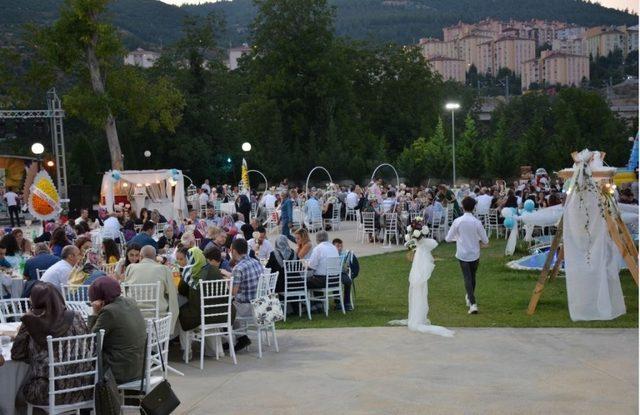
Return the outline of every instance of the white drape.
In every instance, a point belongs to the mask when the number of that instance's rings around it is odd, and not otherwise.
[[[570,316],[573,321],[586,320],[611,320],[626,312],[619,276],[619,253],[608,232],[606,222],[599,208],[599,191],[596,186],[585,189],[586,181],[591,180],[586,174],[581,162],[575,167],[574,182],[580,185],[581,191],[574,190],[567,201],[564,214],[563,235],[567,292]],[[587,161],[592,153],[584,151],[579,156]]]

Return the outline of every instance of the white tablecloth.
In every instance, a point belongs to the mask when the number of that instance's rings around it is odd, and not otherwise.
[[[22,362],[11,361],[11,343],[2,349],[2,354],[5,359],[4,365],[0,367],[0,414],[5,415],[13,415],[17,413],[15,406],[15,398],[27,375],[29,367],[26,363]],[[5,323],[0,325],[0,331],[11,329],[15,329],[21,323]]]
[[[11,298],[20,298],[22,294],[24,286],[24,279],[20,277],[16,278],[11,278],[11,284],[9,285],[1,284],[0,293],[2,297],[6,294],[9,293]]]

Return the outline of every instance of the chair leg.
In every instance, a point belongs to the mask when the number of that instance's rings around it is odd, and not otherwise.
[[[343,314],[346,314],[346,310],[345,309],[343,295],[342,284],[340,284],[339,293],[339,298],[342,311]]]
[[[275,348],[276,352],[279,352],[279,348],[277,340],[276,333],[275,323],[272,323],[271,328]]]
[[[329,297],[327,292],[325,292],[325,299],[324,303],[325,307],[325,316],[328,317],[329,311]]]
[[[259,327],[257,327],[256,332],[257,330],[258,349],[258,356],[261,360],[262,356],[262,329]]]
[[[284,322],[286,322],[287,314],[287,297],[285,293],[284,300],[284,314],[283,318]]]
[[[227,327],[228,332],[228,336],[227,334],[230,353],[232,357],[235,366],[236,364],[237,366],[237,360],[235,350],[232,327]]]
[[[305,299],[306,308],[308,317],[309,320],[313,319],[311,317],[310,302],[308,296],[306,296]]]
[[[33,415],[33,406],[30,404],[28,404],[27,413],[29,415]]]
[[[200,370],[203,370],[204,364],[204,354],[206,339],[207,338],[203,336],[201,337],[200,348]]]

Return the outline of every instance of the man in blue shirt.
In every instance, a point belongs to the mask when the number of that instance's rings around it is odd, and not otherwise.
[[[290,230],[293,226],[293,201],[297,196],[296,190],[292,190],[290,198],[286,191],[282,192],[282,197],[283,199],[281,207],[281,211],[280,222],[282,225],[282,234],[286,237],[291,241],[295,243],[295,238],[291,235]]]
[[[149,245],[153,246],[157,251],[158,247],[157,243],[152,237],[155,232],[156,224],[152,221],[148,221],[144,223],[140,232],[128,242],[128,245],[136,244],[142,247]]]
[[[34,281],[38,279],[37,270],[45,271],[51,266],[59,261],[59,257],[52,255],[48,246],[46,243],[37,243],[35,246],[35,255],[26,261],[25,264],[23,274],[26,281]]]

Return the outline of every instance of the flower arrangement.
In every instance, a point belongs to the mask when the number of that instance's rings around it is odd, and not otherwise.
[[[427,236],[430,232],[429,228],[423,223],[424,221],[422,217],[416,216],[411,223],[406,229],[407,232],[405,236],[405,246],[410,250],[415,250],[417,246],[417,241]]]
[[[29,200],[28,199],[30,213],[35,217],[42,220],[47,220],[55,218],[61,212],[59,195],[53,183],[51,178],[46,171],[42,170],[36,176],[33,184],[30,189]]]

